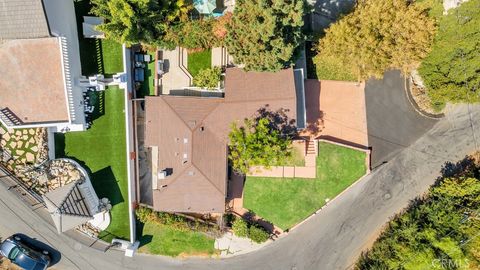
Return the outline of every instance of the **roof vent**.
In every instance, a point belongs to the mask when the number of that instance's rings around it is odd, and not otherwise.
[[[175,142],[179,142],[180,139],[177,137],[173,140],[175,140]]]
[[[203,126],[199,129],[202,131],[206,130],[205,129],[205,127]]]
[[[194,176],[195,174],[195,172],[193,171],[189,171],[188,174],[190,176]]]
[[[187,159],[188,156],[187,153],[184,153],[183,156],[184,159]]]
[[[184,138],[183,140],[184,144],[187,144],[188,142],[188,138]]]

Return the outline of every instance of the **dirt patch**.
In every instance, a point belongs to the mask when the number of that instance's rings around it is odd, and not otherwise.
[[[8,260],[4,258],[0,258],[0,270],[20,270],[22,269],[13,264]]]
[[[435,111],[432,106],[432,102],[430,98],[427,93],[426,89],[418,85],[412,80],[411,86],[410,89],[412,96],[414,100],[422,111],[435,115],[441,113],[441,111]]]

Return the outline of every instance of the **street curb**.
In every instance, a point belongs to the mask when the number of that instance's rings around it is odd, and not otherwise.
[[[405,78],[404,87],[405,92],[407,97],[407,99],[412,106],[416,112],[425,117],[431,119],[438,120],[444,117],[446,115],[443,113],[437,114],[433,114],[423,111],[419,106],[413,97],[410,89],[411,79],[412,78]]]

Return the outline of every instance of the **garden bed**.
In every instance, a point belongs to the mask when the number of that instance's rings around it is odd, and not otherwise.
[[[316,178],[312,179],[293,178],[247,177],[244,189],[244,207],[284,230],[289,229],[306,218],[320,208],[326,203],[326,199],[332,199],[360,178],[366,173],[366,155],[364,152],[324,142],[319,142],[319,154],[317,158],[317,169]]]

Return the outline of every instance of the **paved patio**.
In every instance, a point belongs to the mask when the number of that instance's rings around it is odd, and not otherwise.
[[[321,138],[355,146],[365,148],[369,145],[367,128],[364,83],[359,83],[351,82],[319,80],[306,80],[305,85],[307,124],[307,128],[300,134],[316,138]]]
[[[305,166],[273,166],[268,169],[262,166],[253,166],[250,171],[248,175],[256,177],[274,177],[285,178],[283,177],[292,178],[316,178],[316,159],[318,151],[317,148],[317,143],[313,141],[309,142],[302,140],[293,141],[293,147],[297,148],[301,153],[304,153],[305,162]],[[313,147],[307,149],[306,143],[313,143]]]
[[[179,90],[185,87],[189,87],[192,83],[192,78],[186,69],[187,63],[187,59],[186,50],[179,47],[173,50],[163,50],[163,57],[166,73],[162,76],[160,81],[161,85],[161,94],[169,95],[171,90]]]

